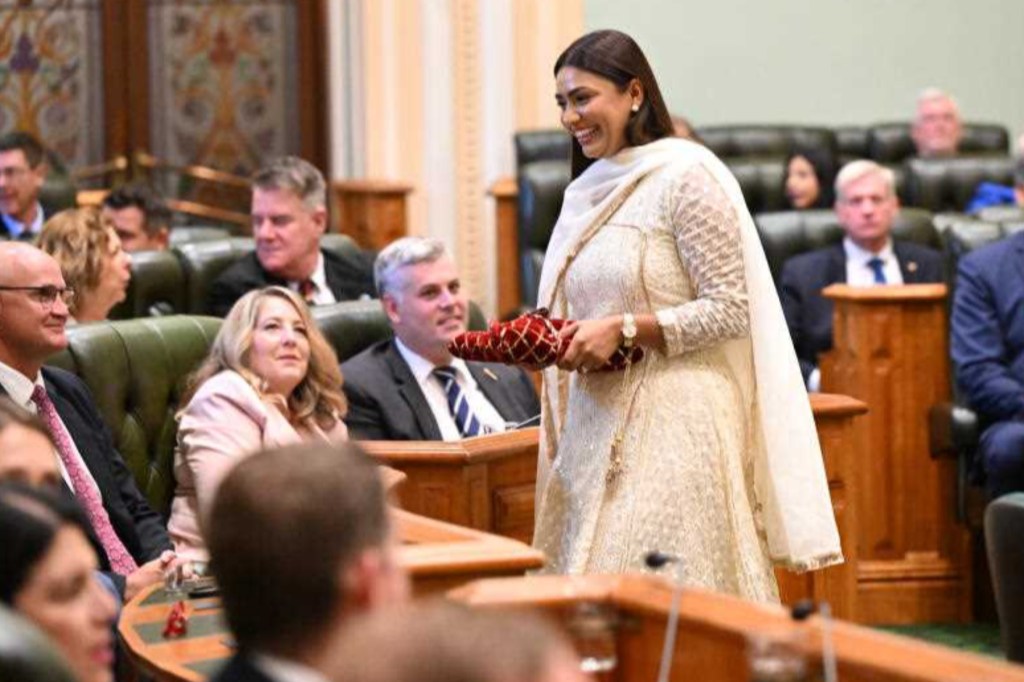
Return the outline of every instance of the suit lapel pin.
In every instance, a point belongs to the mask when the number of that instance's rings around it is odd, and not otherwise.
[[[917,271],[918,270],[918,266],[916,262],[912,261],[908,262],[907,267],[908,272],[913,273]]]
[[[492,380],[497,382],[498,378],[496,374],[488,368],[483,368],[483,372],[486,376]]]

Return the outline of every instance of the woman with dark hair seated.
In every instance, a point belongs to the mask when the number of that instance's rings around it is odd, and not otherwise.
[[[798,210],[822,208],[832,208],[834,201],[834,191],[833,186],[837,171],[835,157],[825,149],[811,147],[796,147],[787,157],[785,167],[784,193],[790,208]]]
[[[114,598],[96,579],[97,558],[87,538],[87,522],[73,500],[48,491],[35,490],[16,484],[0,484],[0,545],[3,549],[3,558],[0,562],[0,602],[10,606],[40,627],[60,650],[79,682],[108,682],[113,679],[114,642],[111,626],[116,614]]]
[[[297,294],[284,287],[274,286],[249,292],[233,305],[214,341],[208,357],[190,379],[179,417],[178,442],[174,465],[176,487],[168,528],[180,557],[202,562],[208,559],[199,523],[224,475],[241,459],[261,449],[312,440],[341,441],[348,439],[342,417],[347,406],[341,388],[342,378],[336,355],[312,319],[305,303]]]
[[[131,276],[131,259],[124,251],[111,219],[103,215],[99,207],[90,206],[62,211],[49,219],[44,225],[38,240],[38,247],[53,256],[59,263],[68,287],[74,291],[74,297],[68,304],[69,312],[76,323],[106,320],[112,307],[125,299]]]

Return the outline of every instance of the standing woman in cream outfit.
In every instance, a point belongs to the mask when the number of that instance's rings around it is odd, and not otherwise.
[[[617,31],[599,31],[583,36],[567,48],[555,64],[556,96],[564,126],[572,136],[572,177],[544,262],[538,303],[555,316],[578,320],[562,332],[575,335],[558,366],[545,370],[536,545],[549,556],[548,571],[559,573],[614,573],[644,569],[643,554],[656,549],[679,556],[685,583],[760,601],[778,601],[772,562],[804,571],[840,562],[842,557],[812,414],[767,264],[735,178],[707,148],[673,137],[671,120],[646,57],[630,37]],[[621,372],[593,372],[621,345],[643,347],[645,358]]]
[[[336,355],[315,324],[302,300],[286,287],[273,286],[247,293],[229,310],[208,357],[190,379],[185,408],[181,411],[174,467],[176,487],[168,528],[179,556],[199,562],[207,559],[199,521],[209,506],[222,478],[238,460],[261,449],[314,439],[337,441],[347,440],[347,430],[341,418],[347,406],[341,391],[342,379]]]

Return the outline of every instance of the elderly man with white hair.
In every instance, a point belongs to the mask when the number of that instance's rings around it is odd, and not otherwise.
[[[900,209],[892,171],[872,161],[858,160],[845,165],[837,177],[835,211],[845,234],[842,242],[791,258],[783,266],[780,285],[780,298],[808,390],[819,390],[818,355],[832,347],[833,303],[821,295],[822,288],[839,282],[859,286],[937,282],[943,279],[942,259],[938,252],[925,247],[892,239],[890,230]]]
[[[920,93],[917,100],[916,110],[911,132],[916,148],[918,157],[935,157],[952,156],[958,153],[963,131],[959,107],[951,95],[937,88],[928,88]]]

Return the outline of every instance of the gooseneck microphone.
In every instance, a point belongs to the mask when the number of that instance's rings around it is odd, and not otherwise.
[[[653,570],[658,570],[671,563],[676,564],[676,573],[674,582],[671,606],[666,625],[666,632],[664,641],[657,682],[668,682],[678,628],[679,612],[682,589],[683,573],[683,565],[680,557],[655,550],[647,553],[644,558],[646,566]]]

